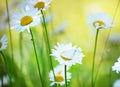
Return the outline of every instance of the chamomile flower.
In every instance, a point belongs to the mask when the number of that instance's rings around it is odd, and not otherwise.
[[[76,47],[77,46],[72,46],[71,42],[70,44],[60,44],[58,43],[56,47],[55,45],[55,49],[52,49],[52,53],[51,56],[55,56],[56,58],[55,59],[59,61],[59,63],[64,65],[71,66],[77,63],[80,64],[82,64],[82,60],[84,56],[84,54],[83,54],[81,49]]]
[[[120,87],[120,79],[119,79],[115,81],[113,85],[113,87]]]
[[[115,71],[117,72],[115,73],[119,73],[120,71],[120,56],[118,59],[118,62],[115,62],[114,66],[112,66],[112,70]]]
[[[33,6],[39,10],[43,10],[43,11],[47,9],[48,7],[49,9],[49,6],[52,0],[26,0],[27,2],[32,4]]]
[[[50,85],[53,86],[54,84],[58,84],[63,85],[65,84],[65,77],[64,66],[60,65],[54,68],[55,76],[55,80],[54,77],[53,73],[54,72],[50,71],[49,75],[51,83]],[[70,82],[71,77],[71,73],[67,72],[67,82]]]
[[[37,14],[39,14],[38,10],[31,6],[28,7],[28,5],[27,7],[25,3],[25,5],[23,8],[19,8],[21,9],[16,11],[11,15],[10,19],[10,23],[12,27],[12,29],[16,29],[18,31],[22,32],[27,29],[27,30],[31,29],[29,28],[40,24],[40,16],[42,16]]]
[[[8,40],[6,35],[2,35],[4,36],[0,39],[0,51],[4,50],[4,48],[5,50],[8,45]]]
[[[109,17],[106,13],[95,13],[93,14],[88,16],[88,25],[89,25],[95,28],[96,29],[108,29],[112,27],[112,23],[113,19]]]

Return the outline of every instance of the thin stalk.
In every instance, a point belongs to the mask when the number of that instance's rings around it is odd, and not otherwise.
[[[22,72],[23,62],[23,45],[22,41],[23,39],[22,32],[20,33],[19,42],[20,52],[21,62],[20,67]]]
[[[35,42],[33,36],[32,30],[30,28],[30,32],[32,39],[34,50],[36,59],[38,71],[39,73],[39,77],[41,81],[42,85],[42,87],[44,87],[44,85],[41,73],[40,69],[39,62],[37,55],[35,44]]]
[[[2,56],[5,64],[6,70],[8,70],[6,58],[3,52],[1,50],[0,53]],[[10,75],[8,71],[8,76],[10,80],[10,87],[14,87],[12,85],[12,80]]]
[[[97,42],[98,37],[99,29],[97,29],[95,40],[94,50],[93,57],[92,70],[92,87],[94,87],[94,71],[95,59],[96,54]]]
[[[100,67],[103,61],[103,59],[101,59],[99,64],[98,65],[98,69],[97,67],[98,71],[97,69],[94,82],[94,86],[95,85],[98,75]]]
[[[50,58],[50,63],[53,74],[54,75],[54,79],[55,79],[55,75],[53,67],[52,59],[50,55],[51,53],[50,41],[49,41],[47,28],[46,25],[44,14],[42,10],[41,11],[42,16],[43,20],[43,24],[44,28],[43,31],[44,29],[45,40],[46,38],[46,43],[48,54],[49,60]]]
[[[67,87],[67,65],[65,65],[65,83],[66,87]]]
[[[10,16],[8,4],[8,0],[6,0],[6,6],[8,19],[9,20],[8,23],[9,30],[10,42],[11,51],[12,63],[11,61],[12,69],[12,73],[14,77],[13,71],[14,73],[14,62],[13,64],[14,60],[13,49],[12,36],[12,34],[10,28]]]

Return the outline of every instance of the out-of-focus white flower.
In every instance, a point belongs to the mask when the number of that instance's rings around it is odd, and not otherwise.
[[[6,35],[2,35],[4,36],[0,39],[0,51],[4,50],[4,48],[5,50],[8,45],[8,39]]]
[[[18,10],[13,13],[10,18],[10,22],[12,29],[16,29],[18,31],[22,32],[27,29],[28,29],[29,32],[30,27],[32,27],[40,24],[40,16],[42,15],[38,15],[39,13],[37,9],[31,6],[28,7],[28,5],[27,7],[25,3],[25,6],[21,7],[20,10]]]
[[[70,44],[60,44],[58,43],[56,47],[55,45],[55,49],[52,49],[52,53],[51,56],[55,56],[56,58],[55,59],[59,61],[59,63],[64,65],[71,66],[77,63],[80,64],[82,64],[82,60],[84,56],[84,54],[83,54],[81,49],[76,47],[77,46],[72,46],[71,42]]]
[[[52,21],[53,17],[53,14],[46,14],[45,16],[45,20],[46,24],[47,24]],[[41,19],[41,23],[43,23],[43,19]]]
[[[120,56],[118,59],[118,62],[115,62],[113,67],[112,65],[112,70],[115,71],[117,72],[115,73],[119,73],[120,71]]]
[[[49,75],[51,83],[50,85],[53,86],[54,84],[58,84],[63,85],[65,84],[65,75],[64,66],[60,65],[54,68],[56,69],[54,69],[55,75],[55,80],[54,77],[53,73],[54,72],[50,71]],[[70,82],[71,77],[71,73],[67,72],[67,82]]]
[[[3,77],[3,83],[4,85],[8,85],[9,83],[9,79],[8,75],[7,75]]]
[[[68,24],[69,23],[65,21],[65,22],[62,23],[62,24],[52,31],[52,35],[54,35],[59,34],[64,32]]]
[[[0,78],[0,87],[2,87],[2,82]]]
[[[120,79],[119,79],[115,81],[113,85],[113,87],[120,87]]]
[[[3,84],[5,86],[9,85],[9,78],[8,75],[3,76],[3,78],[0,78],[0,87],[2,87],[2,80],[3,80]],[[1,79],[2,79],[2,80]]]
[[[0,20],[0,30],[3,30],[8,29],[8,25],[9,19],[7,15],[7,14],[6,12]]]
[[[109,17],[106,13],[95,13],[93,14],[88,16],[88,25],[89,25],[97,29],[108,29],[112,27],[112,23],[113,19]]]
[[[0,30],[4,30],[10,28],[8,26],[9,22],[9,18],[6,11],[5,11],[2,16],[0,20]],[[8,9],[10,10],[8,11],[13,11],[20,2],[22,0],[13,0],[10,4]]]
[[[116,44],[120,44],[120,34],[111,34],[109,38],[109,41],[112,43]]]

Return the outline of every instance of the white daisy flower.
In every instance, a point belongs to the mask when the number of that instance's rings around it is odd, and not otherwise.
[[[120,87],[120,79],[119,79],[115,81],[113,85],[113,87]]]
[[[4,36],[0,39],[0,51],[4,50],[4,48],[5,50],[8,45],[8,39],[6,35],[2,35]]]
[[[97,29],[108,29],[112,27],[112,23],[113,19],[109,17],[106,13],[95,13],[93,14],[88,16],[88,25],[89,25]]]
[[[10,23],[12,27],[12,29],[16,29],[18,31],[22,32],[27,29],[29,30],[29,28],[40,24],[40,16],[42,16],[37,14],[39,14],[38,10],[31,6],[28,7],[28,5],[27,7],[25,3],[25,6],[20,9],[21,10],[16,11],[11,15],[10,19]]]
[[[48,7],[49,9],[49,6],[52,0],[25,0],[29,3],[30,3],[36,8],[40,10],[44,10],[43,11],[47,9]]]
[[[77,63],[82,64],[82,60],[84,56],[84,54],[83,54],[81,49],[76,47],[77,46],[72,46],[71,42],[70,44],[65,44],[67,45],[63,44],[59,44],[59,42],[56,47],[55,45],[55,49],[52,49],[52,54],[50,55],[57,57],[55,59],[59,61],[59,63],[64,65],[71,66]]]
[[[113,67],[112,65],[112,70],[115,71],[117,72],[115,73],[119,73],[120,71],[120,56],[118,59],[118,62],[115,62]]]
[[[49,75],[51,83],[50,85],[53,86],[54,84],[58,84],[63,85],[65,84],[65,77],[64,66],[60,65],[54,68],[56,69],[54,69],[55,75],[55,80],[54,77],[53,73],[54,72],[50,71]],[[67,73],[67,82],[70,82],[71,77],[71,73],[67,72],[66,75]]]

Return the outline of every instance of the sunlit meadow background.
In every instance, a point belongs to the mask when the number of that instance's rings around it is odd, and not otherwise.
[[[112,87],[114,81],[120,78],[120,74],[117,74],[111,70],[114,63],[120,55],[120,5],[117,10],[118,11],[115,11],[119,0],[53,0],[49,9],[44,13],[48,13],[52,14],[52,19],[47,25],[48,28],[51,47],[52,49],[57,42],[62,43],[68,43],[70,42],[80,47],[85,55],[85,57],[84,57],[81,65],[78,64],[74,66],[73,65],[69,71],[72,73],[72,78],[70,82],[70,87],[91,87],[91,75],[93,50],[94,50],[95,29],[94,29],[87,25],[87,15],[97,12],[105,12],[112,17],[114,16],[114,27],[110,30],[106,30],[102,29],[99,34],[98,41],[96,56],[95,70],[99,69],[98,75],[96,81],[95,87]],[[33,47],[30,34],[27,31],[23,33],[22,47],[23,53],[21,58],[20,51],[21,47],[19,46],[20,44],[20,33],[14,30],[11,30],[12,34],[14,55],[14,73],[15,77],[13,79],[14,83],[14,87],[40,87],[40,82],[38,74],[37,67],[33,50]],[[44,83],[46,83],[46,87],[49,87],[49,79],[48,74],[50,70],[49,63],[49,59],[46,58],[46,54],[42,55],[42,52],[45,52],[45,46],[43,41],[42,26],[38,24],[33,31],[35,35],[35,39],[37,48],[37,54],[38,52],[40,66],[42,70],[42,76],[44,80]],[[11,51],[10,42],[6,50],[4,50],[4,52],[10,67],[11,65]],[[0,0],[0,18],[3,18],[2,17],[6,11],[6,5],[5,0]],[[4,68],[0,68],[1,74],[0,72],[0,77],[1,77],[6,74],[6,70],[3,63],[0,60],[0,65]],[[7,34],[8,38],[9,36],[9,30],[7,29],[5,30],[0,30],[0,36],[1,38],[3,34]],[[55,30],[62,26],[64,31],[56,33],[55,34]],[[53,62],[55,67],[58,63],[56,60],[55,62],[53,57]],[[9,1],[9,5],[11,4],[13,0],[7,0]],[[14,8],[8,11],[10,11],[10,12],[17,7],[15,5]],[[102,65],[99,68],[99,63]],[[21,1],[20,0],[17,2],[21,3]],[[100,63],[101,59],[102,59],[102,62]],[[105,45],[106,41],[107,40],[107,45],[106,43]],[[65,25],[61,24],[65,23]],[[109,34],[109,38],[108,40],[108,36]],[[0,58],[1,60],[1,55]]]

